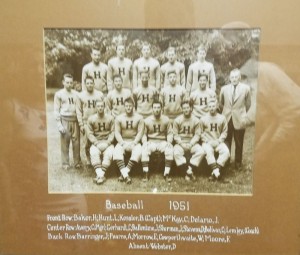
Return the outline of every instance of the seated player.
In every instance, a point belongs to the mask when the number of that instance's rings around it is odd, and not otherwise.
[[[183,114],[177,117],[173,123],[173,130],[175,143],[174,150],[174,159],[176,164],[180,169],[182,171],[186,172],[185,179],[188,181],[196,179],[192,171],[197,168],[205,155],[205,153],[199,143],[200,138],[201,134],[201,130],[200,126],[199,119],[191,114],[192,112],[192,105],[190,101],[184,101],[182,104]],[[189,162],[187,160],[185,156],[186,153],[190,153],[191,155]]]
[[[144,124],[143,117],[134,111],[134,101],[132,97],[129,97],[124,100],[125,112],[117,117],[115,120],[115,136],[117,143],[113,155],[113,159],[116,163],[121,173],[119,181],[125,181],[126,184],[131,184],[132,181],[129,175],[129,173],[135,164],[139,162],[141,158],[141,152],[142,148],[140,142],[142,138],[144,130]],[[124,158],[125,152],[131,153],[130,159],[126,167],[125,165]]]
[[[162,89],[161,94],[161,99],[163,103],[163,111],[165,115],[169,117],[172,122],[173,122],[176,117],[182,113],[182,109],[181,104],[183,101],[185,97],[186,92],[183,86],[180,85],[176,83],[177,81],[176,71],[174,70],[170,70],[167,74],[169,82],[170,85],[168,85]]]
[[[140,75],[141,79],[141,86],[137,87],[133,92],[133,95],[135,99],[137,112],[145,118],[151,115],[152,113],[152,104],[158,95],[158,93],[155,87],[153,86],[149,86],[149,75],[148,71],[144,71],[143,73],[142,71]]]
[[[98,100],[96,103],[96,107],[97,113],[93,115],[88,118],[87,131],[88,138],[91,143],[92,144],[90,148],[91,162],[94,168],[96,173],[96,178],[93,180],[98,184],[102,184],[106,181],[105,174],[112,161],[112,157],[114,148],[113,144],[114,138],[114,118],[110,115],[105,113],[105,104],[103,100]]]
[[[128,88],[123,88],[123,80],[121,75],[114,75],[113,78],[114,89],[110,91],[109,92],[106,99],[107,101],[107,106],[110,111],[112,116],[115,117],[125,112],[124,103],[125,98],[127,98],[131,96],[131,92]]]
[[[90,150],[91,144],[87,137],[87,121],[89,117],[97,112],[96,108],[96,104],[97,100],[104,100],[104,97],[102,92],[94,89],[94,81],[93,77],[89,76],[87,76],[84,81],[85,83],[86,90],[84,90],[78,94],[78,99],[76,103],[76,112],[79,125],[82,136],[81,135],[82,139],[85,150],[85,154],[87,161],[87,166],[90,167],[91,165],[90,154]]]
[[[152,108],[154,114],[145,119],[145,128],[144,135],[142,141],[143,142],[142,159],[143,172],[144,174],[143,181],[148,181],[149,175],[148,177],[150,155],[154,152],[158,151],[165,154],[165,162],[164,177],[167,182],[171,182],[171,178],[169,176],[172,163],[173,159],[173,144],[172,146],[173,137],[172,126],[168,117],[161,114],[162,108],[162,103],[157,100],[153,102]]]
[[[216,99],[211,99],[208,104],[209,112],[206,116],[203,116],[200,120],[200,125],[202,132],[201,137],[202,143],[202,147],[206,154],[207,165],[211,168],[211,173],[210,180],[217,180],[221,178],[222,171],[221,171],[229,157],[230,157],[230,153],[228,148],[224,142],[227,135],[227,122],[225,116],[217,113],[218,104]],[[215,153],[218,153],[218,159],[215,158]]]

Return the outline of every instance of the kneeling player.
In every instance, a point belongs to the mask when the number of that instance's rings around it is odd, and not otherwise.
[[[114,147],[112,144],[114,139],[114,118],[110,115],[105,113],[105,103],[102,101],[97,101],[96,106],[97,114],[91,115],[88,119],[87,131],[88,138],[92,144],[90,148],[91,162],[95,170],[97,176],[94,180],[97,184],[101,184],[105,182],[105,173],[111,163]]]
[[[205,153],[199,143],[200,138],[201,134],[201,130],[198,118],[192,115],[192,106],[190,101],[184,101],[181,105],[183,112],[183,114],[177,117],[174,122],[173,125],[174,139],[176,143],[174,147],[174,159],[177,165],[181,171],[185,171],[186,173],[185,179],[188,181],[196,179],[193,173],[193,169],[197,168],[205,155]],[[185,157],[185,153],[190,153],[191,157],[188,163]]]
[[[143,117],[134,111],[134,101],[132,97],[129,97],[124,100],[125,112],[117,117],[115,121],[115,137],[118,143],[115,148],[113,158],[116,162],[119,169],[121,173],[119,180],[124,181],[128,184],[131,184],[131,179],[129,173],[135,164],[140,161],[142,148],[140,142],[143,135],[144,128],[144,124]],[[125,166],[124,157],[125,152],[131,153],[131,156],[127,166]]]
[[[230,156],[229,148],[225,145],[224,141],[227,135],[227,122],[225,116],[221,115],[222,114],[217,113],[217,99],[212,99],[208,104],[209,113],[200,119],[200,124],[202,132],[201,137],[202,143],[202,147],[206,154],[206,159],[208,164],[212,171],[210,178],[210,180],[215,180],[220,179],[221,174],[221,170]],[[218,153],[218,159],[215,158],[215,152]]]
[[[165,157],[165,164],[164,177],[167,182],[171,182],[171,178],[169,176],[170,171],[173,159],[173,148],[172,144],[173,138],[172,126],[168,117],[161,114],[162,108],[162,103],[159,101],[154,101],[152,107],[153,111],[153,115],[149,116],[145,121],[145,130],[143,138],[143,142],[142,161],[144,176],[143,181],[148,181],[149,162],[151,154],[156,151],[164,153]]]

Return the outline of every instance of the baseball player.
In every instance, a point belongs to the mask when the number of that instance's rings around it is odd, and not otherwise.
[[[172,146],[173,139],[173,135],[172,126],[167,116],[161,114],[162,110],[162,103],[157,100],[153,102],[153,115],[152,115],[145,119],[145,128],[144,135],[142,140],[143,146],[142,154],[142,158],[143,174],[144,174],[143,181],[148,181],[149,164],[150,156],[153,152],[157,151],[165,154],[165,162],[164,177],[167,182],[171,182],[172,179],[169,176],[171,167],[173,160],[173,144]]]
[[[214,91],[216,91],[216,78],[213,64],[205,60],[206,54],[206,50],[204,46],[200,45],[197,50],[197,61],[189,66],[187,77],[186,90],[190,93],[197,89],[198,87],[198,79],[201,74],[205,74],[208,78],[208,87]]]
[[[111,116],[116,117],[121,114],[125,112],[124,104],[124,100],[129,97],[131,96],[131,92],[128,88],[123,88],[123,79],[121,75],[117,74],[113,76],[114,89],[108,93],[106,100],[108,109],[111,111]]]
[[[160,66],[159,62],[155,59],[151,57],[151,53],[150,44],[146,43],[144,43],[142,47],[142,57],[134,61],[133,68],[133,89],[134,91],[137,87],[141,86],[141,76],[140,76],[142,72],[148,72],[149,74],[149,86],[155,87],[159,92],[160,88]]]
[[[89,76],[87,76],[85,80],[85,84],[86,90],[83,91],[78,94],[78,99],[76,103],[76,110],[77,118],[82,136],[80,137],[83,139],[83,143],[85,148],[85,153],[87,161],[88,168],[91,164],[90,155],[90,149],[91,143],[90,143],[88,138],[87,137],[87,123],[88,117],[96,113],[96,104],[97,100],[104,100],[104,97],[102,92],[100,91],[94,90],[94,81],[93,77]]]
[[[60,133],[61,147],[61,153],[62,167],[66,170],[70,167],[69,162],[69,148],[72,140],[72,144],[74,165],[77,169],[81,167],[80,150],[80,131],[77,119],[76,112],[76,102],[78,99],[78,93],[72,89],[73,85],[73,79],[72,75],[68,74],[64,74],[62,82],[64,88],[56,92],[54,98],[54,112],[57,123],[58,129]]]
[[[96,114],[92,115],[88,118],[87,129],[88,138],[91,144],[90,151],[92,165],[95,170],[96,174],[96,178],[93,180],[98,184],[102,184],[106,181],[105,174],[110,165],[112,161],[113,152],[114,148],[113,144],[114,138],[114,118],[110,115],[105,113],[105,102],[102,100],[98,100],[96,103]]]
[[[119,44],[116,48],[116,50],[117,56],[112,58],[108,61],[108,65],[107,80],[109,91],[114,88],[113,85],[113,78],[116,74],[121,75],[123,82],[123,87],[131,90],[132,92],[132,61],[129,59],[125,57],[125,46],[121,44]]]
[[[169,81],[168,74],[171,70],[175,70],[176,74],[176,84],[178,84],[182,86],[183,87],[185,87],[185,68],[184,64],[177,61],[176,58],[176,49],[173,47],[169,47],[167,51],[167,55],[168,62],[167,62],[161,66],[161,88],[165,87],[168,85],[170,85]]]
[[[202,148],[199,143],[201,135],[201,131],[199,119],[192,115],[192,105],[190,101],[183,101],[182,104],[183,114],[176,118],[173,124],[173,130],[175,143],[174,150],[174,159],[176,164],[180,169],[181,171],[186,172],[185,179],[188,181],[195,180],[194,170],[198,167],[205,154],[204,150]],[[185,156],[186,153],[190,153],[191,155],[189,162],[187,160]]]
[[[158,93],[155,87],[151,86],[149,86],[149,74],[146,70],[145,72],[141,72],[140,76],[141,80],[141,86],[137,87],[134,91],[133,94],[136,104],[136,108],[137,112],[145,118],[151,115],[152,113],[152,104],[154,100],[158,97]]]
[[[228,135],[225,142],[231,151],[232,138],[234,138],[235,144],[235,166],[237,170],[241,170],[242,164],[243,143],[246,126],[251,122],[247,115],[251,105],[251,98],[250,87],[245,84],[240,82],[241,76],[239,69],[233,69],[230,74],[230,84],[226,85],[221,88],[220,97],[220,103],[222,111],[226,118],[228,125]]]
[[[84,66],[82,70],[82,90],[86,90],[85,84],[85,80],[87,76],[90,76],[94,78],[95,88],[96,90],[100,91],[105,95],[107,95],[108,91],[107,82],[107,69],[108,69],[107,65],[101,62],[100,63],[101,54],[100,49],[96,47],[92,47],[91,55],[92,61]]]
[[[163,88],[160,94],[162,102],[163,102],[163,113],[167,116],[168,116],[172,123],[176,117],[182,113],[182,109],[181,104],[185,98],[186,92],[185,88],[182,86],[177,84],[177,78],[176,71],[174,70],[170,70],[167,75],[168,75],[169,84],[171,84]]]
[[[210,167],[212,171],[209,180],[217,180],[221,178],[222,169],[229,158],[230,157],[230,153],[228,148],[224,142],[227,136],[227,122],[225,116],[217,113],[218,104],[216,99],[211,99],[208,105],[209,109],[209,113],[200,119],[200,125],[202,132],[201,137],[202,143],[202,147],[206,154],[206,158],[208,166]],[[215,158],[215,152],[219,153],[218,154],[218,159]]]
[[[207,87],[208,77],[204,74],[200,74],[199,78],[199,82],[198,89],[192,92],[190,96],[190,100],[192,101],[193,107],[193,115],[200,119],[201,117],[205,116],[208,112],[208,102],[211,98],[215,98],[216,96],[215,92]]]
[[[119,181],[125,181],[126,184],[131,184],[132,181],[129,175],[130,171],[136,163],[140,161],[141,157],[141,150],[142,148],[140,142],[142,138],[144,130],[144,122],[143,117],[134,111],[134,101],[132,97],[130,97],[125,99],[124,104],[125,109],[125,113],[124,113],[115,118],[115,137],[117,141],[117,144],[114,150],[113,159],[116,163],[122,175],[119,177]],[[127,166],[125,166],[124,157],[125,152],[131,153],[131,156]]]

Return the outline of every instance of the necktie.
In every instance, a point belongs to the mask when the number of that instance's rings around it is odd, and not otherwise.
[[[236,88],[238,86],[234,85],[233,87],[234,87],[232,98],[232,103],[233,103],[235,98]]]

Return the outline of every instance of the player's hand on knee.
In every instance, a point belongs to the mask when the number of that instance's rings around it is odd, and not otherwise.
[[[97,148],[102,152],[105,151],[108,146],[108,143],[104,142],[99,143],[97,144]]]

